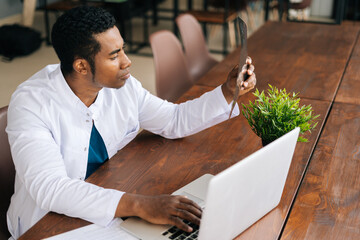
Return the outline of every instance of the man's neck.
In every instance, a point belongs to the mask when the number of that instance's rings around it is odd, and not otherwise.
[[[68,75],[64,75],[64,77],[67,83],[76,96],[88,107],[95,102],[98,92],[102,89],[95,88],[88,83],[92,80],[73,74],[66,74]]]

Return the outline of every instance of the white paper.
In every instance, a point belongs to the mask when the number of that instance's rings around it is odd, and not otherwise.
[[[120,225],[122,221],[120,218],[116,218],[110,223],[108,227],[103,227],[93,224],[83,227],[67,232],[48,238],[48,240],[99,240],[103,239],[110,240],[139,240],[122,229]]]

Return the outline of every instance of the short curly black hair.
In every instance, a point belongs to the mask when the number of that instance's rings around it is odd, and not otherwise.
[[[64,74],[72,73],[73,69],[73,62],[77,57],[86,59],[90,65],[92,73],[95,74],[95,66],[94,57],[99,52],[101,47],[99,42],[94,37],[94,35],[104,32],[115,26],[115,18],[107,11],[101,8],[86,6],[74,8],[66,12],[58,18],[53,27],[51,35],[53,47],[61,63],[61,68]]]

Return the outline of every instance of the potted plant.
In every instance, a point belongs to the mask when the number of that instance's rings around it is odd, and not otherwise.
[[[269,85],[269,89],[267,91],[267,96],[262,90],[261,94],[257,88],[253,94],[256,98],[254,102],[249,101],[249,105],[242,104],[243,108],[242,112],[252,129],[262,140],[263,146],[268,144],[278,138],[290,131],[296,127],[300,127],[300,135],[298,139],[299,142],[306,142],[309,140],[301,135],[309,131],[309,132],[317,126],[317,122],[314,121],[320,116],[318,115],[314,116],[311,105],[305,106],[299,106],[300,98],[297,98],[298,94],[292,93],[292,95],[286,92],[286,89],[279,90],[275,87]]]

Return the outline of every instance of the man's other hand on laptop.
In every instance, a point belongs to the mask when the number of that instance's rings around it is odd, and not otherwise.
[[[149,196],[125,193],[122,197],[117,208],[115,217],[136,216],[155,224],[164,224],[173,225],[184,231],[191,232],[193,229],[182,221],[187,220],[199,226],[202,212],[201,208],[196,203],[184,196],[165,195],[153,196]]]

